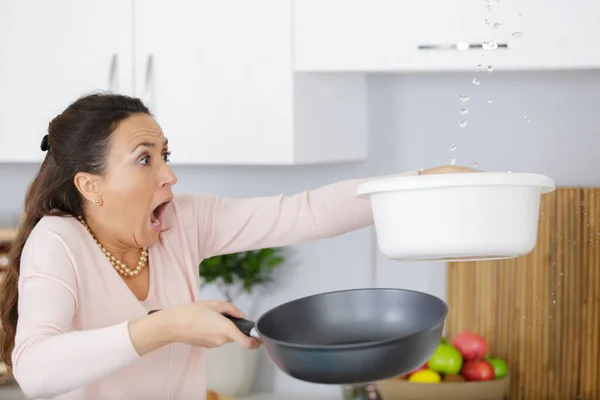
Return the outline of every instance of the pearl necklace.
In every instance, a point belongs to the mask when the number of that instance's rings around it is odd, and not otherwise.
[[[114,256],[97,240],[89,227],[83,217],[79,216],[80,221],[88,231],[96,243],[107,258],[116,270],[121,276],[128,277],[132,277],[137,275],[141,272],[142,268],[147,265],[148,257],[148,248],[140,248],[140,255],[139,260],[135,268],[133,269],[128,268],[126,264],[119,260]]]

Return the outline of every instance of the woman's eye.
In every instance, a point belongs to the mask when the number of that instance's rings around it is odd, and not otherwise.
[[[149,165],[151,157],[152,156],[149,155],[145,156],[139,160],[139,163],[143,165]],[[170,157],[171,153],[169,152],[167,152],[162,154],[162,157],[165,162],[170,162]]]

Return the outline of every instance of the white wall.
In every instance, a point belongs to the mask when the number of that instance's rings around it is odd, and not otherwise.
[[[232,196],[249,196],[296,192],[346,178],[381,175],[417,168],[424,168],[448,163],[451,143],[457,143],[457,150],[453,152],[458,164],[471,165],[475,160],[483,170],[540,172],[554,178],[558,185],[600,185],[600,165],[595,154],[600,147],[600,72],[536,73],[479,73],[482,83],[479,87],[471,84],[474,74],[432,74],[397,76],[378,75],[370,79],[370,156],[367,164],[279,168],[225,168],[198,167],[174,168],[180,179],[175,192],[206,192]],[[257,305],[257,314],[290,299],[309,294],[336,289],[369,286],[372,278],[370,267],[372,261],[371,230],[366,229],[334,239],[324,240],[296,246],[290,264],[278,271],[276,284],[266,292]],[[444,263],[397,263],[377,256],[376,285],[409,288],[428,292],[446,298]],[[0,224],[19,212],[26,185],[36,171],[36,166],[0,165]],[[339,392],[339,388],[309,384],[289,378],[278,371],[263,355],[256,384],[257,390],[314,393]],[[459,129],[458,123],[462,105],[469,109],[467,128]],[[471,99],[463,105],[458,99],[460,93],[468,93]],[[242,299],[240,306],[246,309],[249,305],[248,299]],[[252,189],[242,191],[241,180]],[[203,296],[210,297],[216,293],[208,289]],[[524,115],[532,119],[529,124]]]

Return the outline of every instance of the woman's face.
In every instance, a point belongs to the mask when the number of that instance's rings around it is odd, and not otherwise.
[[[162,214],[165,205],[173,199],[172,187],[178,180],[167,164],[169,155],[167,141],[160,127],[149,115],[137,114],[121,122],[111,136],[111,140],[105,173],[102,177],[92,178],[85,196],[89,202],[87,209],[91,221],[87,221],[97,234],[97,238],[105,246],[125,247],[129,246],[147,247],[156,242],[163,227]]]

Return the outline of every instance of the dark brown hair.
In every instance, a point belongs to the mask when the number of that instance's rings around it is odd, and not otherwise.
[[[9,265],[0,288],[0,359],[8,366],[10,376],[12,372],[12,353],[15,342],[16,326],[18,318],[18,284],[21,254],[31,232],[44,215],[84,215],[83,200],[74,183],[74,177],[79,172],[83,172],[101,175],[104,171],[111,135],[119,123],[133,114],[142,113],[150,115],[148,108],[138,99],[122,95],[96,93],[78,99],[49,123],[47,135],[43,138],[41,148],[47,153],[36,176],[29,187],[25,197],[23,213],[16,238],[9,254]]]

